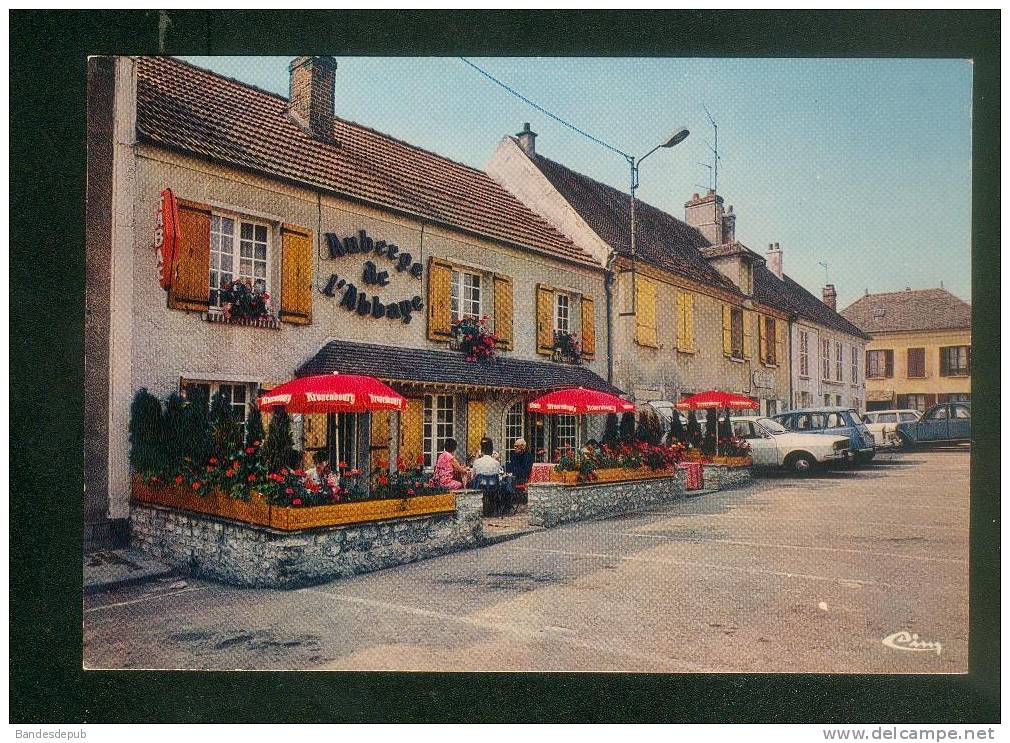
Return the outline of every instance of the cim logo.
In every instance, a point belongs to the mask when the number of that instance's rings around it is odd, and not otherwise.
[[[942,645],[938,642],[929,642],[920,639],[919,635],[905,631],[898,631],[884,638],[882,642],[886,646],[898,650],[924,652],[935,652],[936,655],[940,655],[942,651]]]

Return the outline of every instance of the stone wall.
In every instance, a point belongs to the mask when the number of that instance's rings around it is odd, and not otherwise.
[[[703,471],[704,488],[708,489],[725,490],[744,486],[750,484],[752,477],[750,467],[729,467],[725,465],[713,464],[704,464]]]
[[[653,479],[570,486],[553,483],[531,484],[527,490],[529,502],[529,525],[549,528],[568,522],[598,518],[642,509],[676,500],[684,495],[685,472],[678,472],[675,476]]]
[[[399,565],[478,545],[483,539],[481,493],[473,491],[457,492],[455,513],[293,532],[287,532],[160,507],[133,504],[131,514],[131,544],[152,556],[193,574],[235,585],[263,587],[295,587]]]

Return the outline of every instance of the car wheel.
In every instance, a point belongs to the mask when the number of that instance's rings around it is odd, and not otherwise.
[[[809,454],[805,452],[791,454],[786,463],[787,468],[794,473],[803,476],[811,474],[816,466],[816,460]]]

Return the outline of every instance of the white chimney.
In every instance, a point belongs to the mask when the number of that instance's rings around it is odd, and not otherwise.
[[[778,242],[770,243],[768,249],[766,257],[766,263],[767,267],[780,281],[783,277],[783,256]]]
[[[534,157],[536,153],[535,148],[535,141],[537,134],[531,130],[529,122],[526,122],[522,131],[517,134],[518,143],[522,150],[530,157]]]

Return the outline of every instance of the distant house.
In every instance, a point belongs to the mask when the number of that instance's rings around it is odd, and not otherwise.
[[[842,311],[842,315],[872,337],[866,351],[865,367],[868,409],[885,409],[890,407],[924,409],[935,403],[949,401],[969,401],[971,396],[971,305],[943,289],[909,290],[899,292],[867,294]]]
[[[769,245],[766,264],[755,271],[755,293],[763,303],[781,307],[791,312],[790,332],[792,407],[799,408],[817,405],[839,405],[862,411],[866,400],[866,392],[862,363],[869,336],[835,310],[836,292],[834,285],[826,284],[819,299],[783,272],[783,254],[779,244]]]

